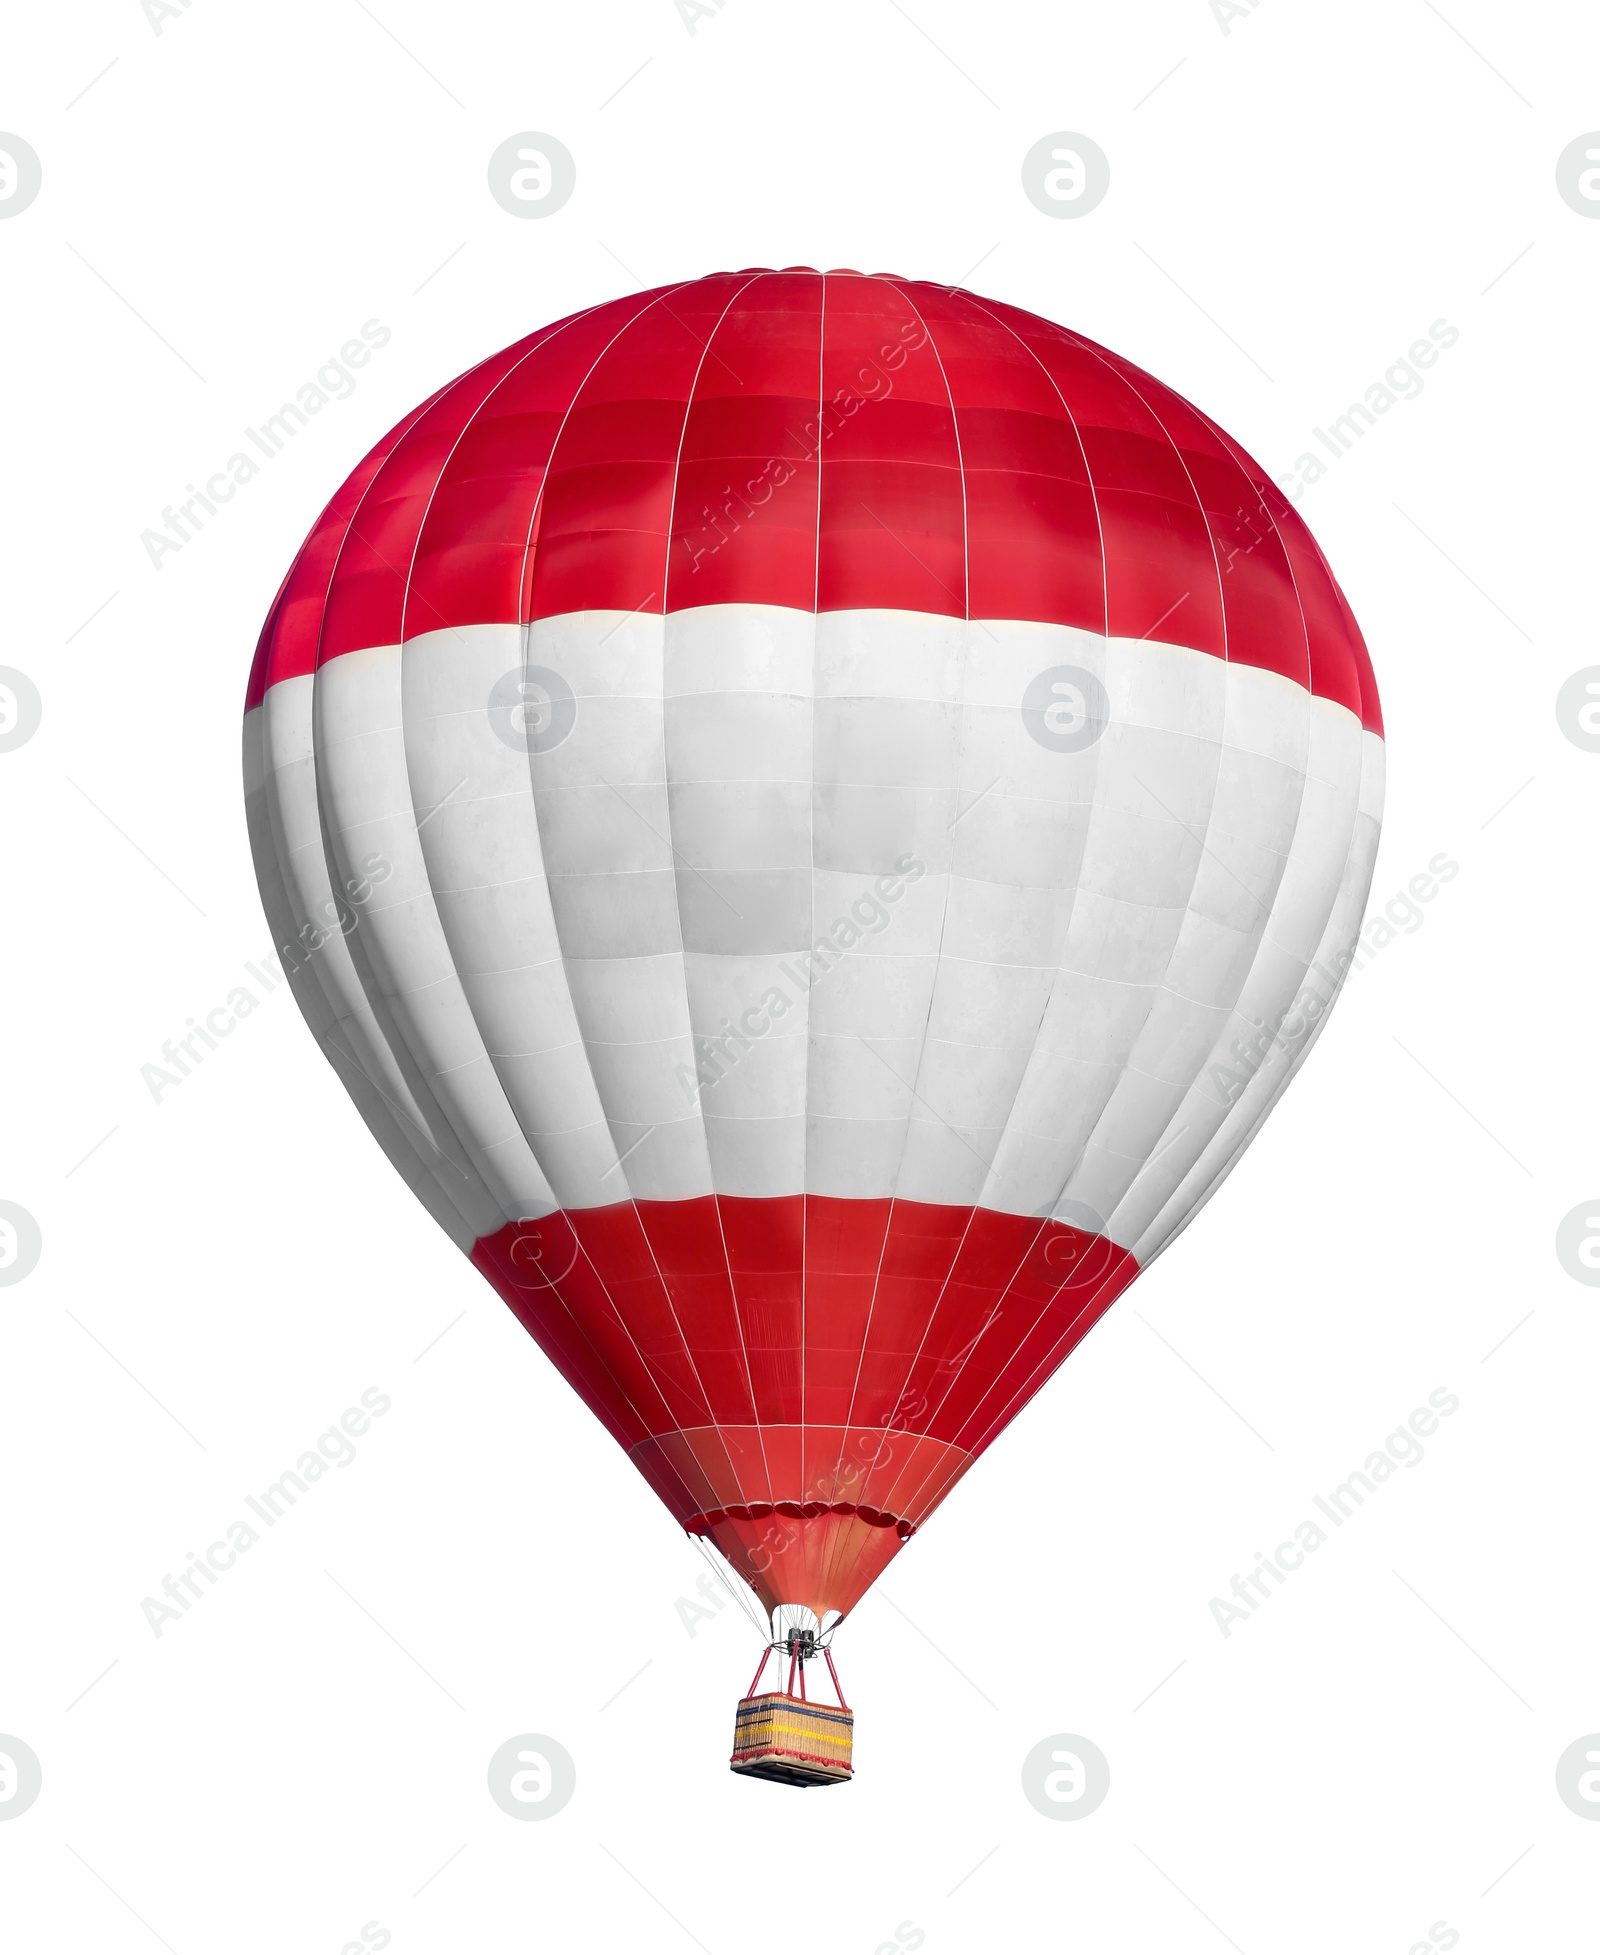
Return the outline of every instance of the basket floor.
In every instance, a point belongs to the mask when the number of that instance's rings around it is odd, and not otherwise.
[[[731,1761],[731,1769],[742,1775],[800,1787],[848,1782],[853,1776],[852,1767],[828,1765],[776,1752]]]

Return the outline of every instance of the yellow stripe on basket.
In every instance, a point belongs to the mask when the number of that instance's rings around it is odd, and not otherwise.
[[[851,1749],[848,1738],[826,1738],[813,1730],[806,1730],[802,1724],[773,1724],[763,1739],[768,1745],[776,1738],[808,1738],[812,1744],[826,1744],[846,1759]],[[736,1746],[742,1752],[753,1750],[753,1746]]]

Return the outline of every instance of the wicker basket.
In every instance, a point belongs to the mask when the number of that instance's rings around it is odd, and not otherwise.
[[[731,1769],[738,1773],[792,1785],[804,1786],[844,1782],[852,1777],[853,1712],[845,1708],[826,1706],[783,1692],[772,1692],[741,1699],[737,1711]]]

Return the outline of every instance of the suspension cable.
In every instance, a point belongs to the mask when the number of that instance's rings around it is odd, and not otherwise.
[[[718,1580],[737,1603],[764,1643],[770,1642],[771,1631],[769,1626],[759,1613],[749,1592],[743,1585],[735,1586],[721,1557],[704,1540],[702,1536],[691,1533],[689,1537]]]

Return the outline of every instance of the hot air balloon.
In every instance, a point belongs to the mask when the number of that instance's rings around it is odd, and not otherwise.
[[[1129,361],[1018,307],[902,277],[792,268],[717,274],[593,306],[526,337],[445,386],[388,433],[337,492],[294,560],[262,630],[246,701],[243,771],[261,895],[302,1012],[381,1147],[670,1510],[765,1608],[779,1686],[741,1702],[734,1768],[799,1784],[849,1777],[851,1713],[807,1699],[805,1669],[872,1583],[1110,1306],[1219,1187],[1313,1045],[1350,961],[1378,844],[1385,749],[1365,643],[1318,547],[1268,475],[1207,417]]]

